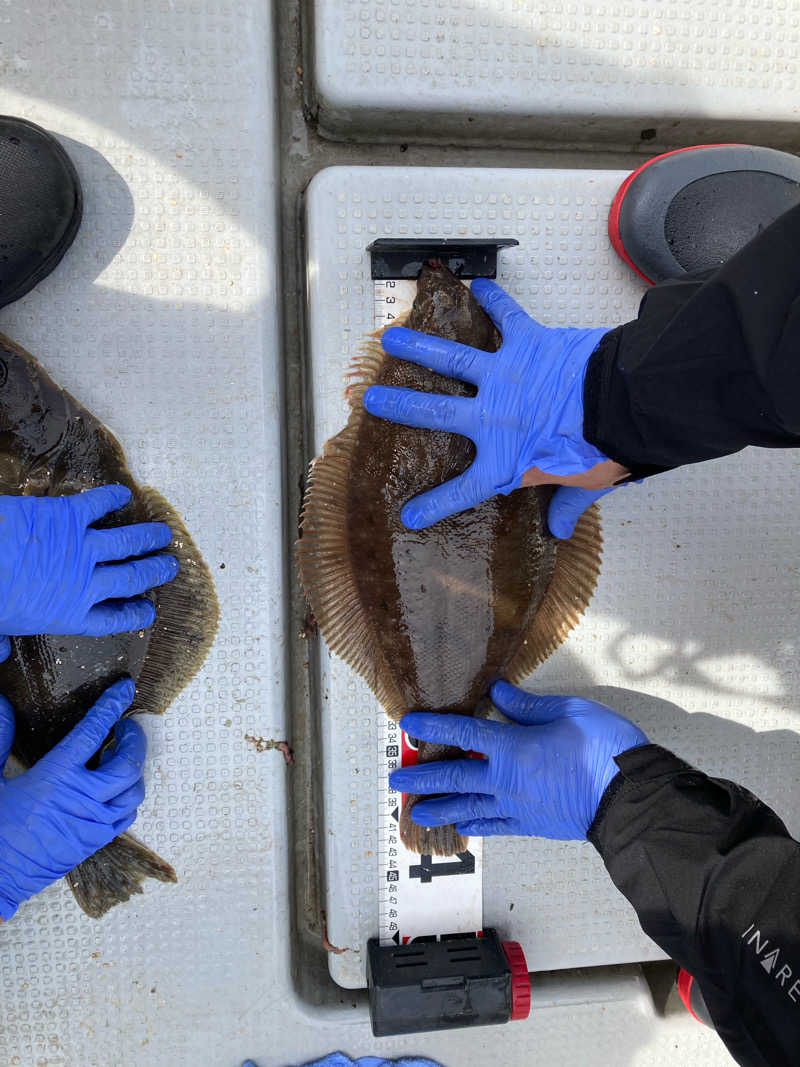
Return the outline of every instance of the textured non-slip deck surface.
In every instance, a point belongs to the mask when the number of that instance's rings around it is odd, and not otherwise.
[[[260,1005],[275,999],[272,956],[285,950],[275,931],[286,927],[283,762],[280,752],[256,753],[244,736],[284,737],[281,515],[274,262],[275,221],[268,9],[263,5],[113,3],[6,7],[3,34],[2,111],[37,121],[64,138],[85,186],[85,218],[75,244],[55,273],[25,299],[0,312],[0,327],[41,359],[48,370],[119,434],[138,480],[158,486],[183,514],[217,581],[222,611],[220,634],[204,669],[162,719],[148,720],[147,797],[134,831],[176,866],[178,886],[147,885],[144,895],[95,923],[80,912],[63,882],[23,906],[16,918],[0,929],[3,1016],[0,1028],[0,1061],[4,1064],[112,1067],[238,1062],[258,1044]]]
[[[639,721],[652,738],[715,774],[738,779],[776,806],[791,827],[800,828],[798,709],[800,705],[792,633],[798,586],[794,555],[800,503],[794,490],[799,462],[793,454],[751,450],[742,455],[619,490],[604,502],[605,553],[599,589],[582,624],[526,684],[557,692],[583,692],[603,699]],[[369,258],[363,249],[377,236],[517,237],[520,246],[501,252],[499,279],[530,312],[551,325],[612,326],[635,315],[642,286],[609,248],[604,228],[608,207],[622,172],[359,168],[332,168],[315,178],[307,199],[311,297],[311,358],[316,449],[346,421],[341,376],[361,337],[371,326]],[[484,920],[523,943],[531,970],[657,959],[661,953],[641,931],[631,908],[613,887],[597,854],[590,845],[507,838],[487,841],[484,872]],[[346,758],[326,760],[329,921],[333,943],[361,947],[376,925],[373,724],[375,703],[364,684],[323,648],[322,669],[328,752],[345,751]],[[331,960],[332,973],[345,985],[363,984],[363,956],[349,953]]]
[[[800,57],[800,15],[790,2],[734,0],[721,6],[716,0],[582,0],[575,2],[521,0],[390,0],[313,0],[315,77],[322,125],[336,134],[352,136],[411,127],[409,116],[429,115],[428,124],[415,131],[418,137],[437,133],[437,129],[469,136],[471,127],[493,135],[485,120],[495,123],[493,139],[534,137],[539,123],[550,122],[549,135],[559,135],[552,121],[569,117],[579,121],[583,139],[604,135],[604,124],[632,119],[638,130],[669,120],[675,124],[708,120],[796,122],[798,116],[796,87]]]

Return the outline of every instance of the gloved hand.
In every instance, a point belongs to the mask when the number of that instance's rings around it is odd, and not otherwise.
[[[107,749],[97,770],[88,770],[84,764],[98,751],[110,730],[133,701],[135,684],[128,678],[111,685],[87,714],[60,743],[25,773],[11,779],[0,778],[0,917],[6,921],[14,915],[20,903],[60,878],[130,826],[144,797],[142,770],[146,752],[146,737],[140,726],[130,718],[117,724],[114,744]],[[0,771],[8,759],[14,735],[14,712],[8,700],[0,696]]]
[[[556,538],[567,539],[571,537],[579,518],[588,507],[601,497],[613,491],[616,486],[597,490],[562,485],[557,488],[551,500],[548,511],[548,524],[551,532]]]
[[[650,743],[641,729],[601,704],[575,697],[535,696],[501,680],[491,688],[491,700],[515,725],[432,712],[408,713],[399,725],[413,737],[483,753],[488,758],[421,764],[391,773],[391,787],[405,793],[447,795],[416,802],[411,818],[423,827],[454,823],[463,835],[531,835],[564,840],[585,839],[607,786],[619,771],[613,757],[629,749]]]
[[[583,390],[586,364],[607,329],[548,328],[534,321],[503,289],[488,279],[475,279],[471,289],[504,337],[500,350],[493,354],[398,326],[386,330],[381,341],[386,352],[479,387],[475,398],[449,397],[393,387],[372,386],[364,394],[364,404],[369,413],[408,425],[450,431],[473,439],[478,454],[464,474],[409,501],[402,510],[402,521],[412,529],[421,529],[499,493],[506,494],[522,486],[564,481],[595,489],[611,486],[627,473],[583,438]]]
[[[172,533],[165,523],[143,523],[106,530],[93,530],[89,525],[129,502],[131,491],[120,485],[107,485],[74,496],[58,497],[0,496],[0,635],[64,634],[102,635],[145,628],[154,623],[155,607],[139,595],[176,577],[178,561],[169,554],[119,562],[167,547]],[[7,636],[0,639],[0,662],[8,656],[10,647]]]

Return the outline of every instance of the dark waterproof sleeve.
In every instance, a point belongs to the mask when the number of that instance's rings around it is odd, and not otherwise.
[[[608,332],[589,361],[584,391],[586,439],[639,476],[735,452],[749,444],[771,447],[800,446],[800,205],[780,217],[720,269],[655,286],[646,293],[636,320]]]
[[[796,1067],[800,1062],[800,844],[791,838],[778,816],[740,785],[707,777],[658,745],[648,745],[623,753],[615,759],[621,771],[608,787],[588,836],[600,853],[614,882],[636,909],[642,928],[666,953],[695,977],[718,1032],[737,1062],[748,1067]]]

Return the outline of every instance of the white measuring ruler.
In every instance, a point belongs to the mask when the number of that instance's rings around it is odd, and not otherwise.
[[[398,726],[379,708],[377,760],[378,817],[379,936],[381,944],[402,944],[417,938],[459,933],[476,933],[482,928],[482,838],[471,838],[466,852],[447,858],[409,852],[399,839],[399,820],[403,796],[389,787],[389,775],[393,770],[416,762],[416,751]],[[386,328],[410,311],[416,292],[416,281],[407,279],[374,279],[374,321],[376,330]]]

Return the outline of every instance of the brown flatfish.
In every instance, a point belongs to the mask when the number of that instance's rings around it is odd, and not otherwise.
[[[142,521],[168,522],[175,536],[167,551],[179,558],[180,572],[173,582],[147,594],[158,610],[155,624],[149,630],[101,637],[59,636],[12,637],[12,654],[0,667],[0,690],[14,705],[17,725],[12,753],[25,767],[33,764],[67,734],[111,683],[128,674],[137,684],[136,698],[128,714],[144,712],[161,714],[202,666],[217,631],[218,607],[212,577],[178,513],[156,490],[138,485],[128,469],[121,444],[99,420],[53,380],[30,354],[0,333],[0,495],[66,496],[107,483],[122,483],[133,491],[132,501],[94,526],[107,528]],[[145,877],[174,883],[178,878],[170,865],[127,833],[116,838],[70,872],[66,878],[82,909],[94,919],[140,890]]]
[[[322,455],[312,462],[305,497],[297,553],[302,584],[328,646],[363,676],[392,719],[414,709],[475,715],[492,682],[500,676],[517,683],[554,651],[577,622],[593,592],[599,571],[602,540],[597,508],[585,512],[570,541],[558,541],[549,534],[546,518],[552,488],[526,488],[492,499],[421,531],[408,530],[400,520],[401,507],[412,497],[462,473],[474,458],[474,444],[464,436],[397,425],[368,414],[362,403],[366,387],[378,383],[449,395],[474,396],[475,388],[385,354],[376,336],[356,362],[348,395],[352,410],[345,428],[325,444]],[[501,336],[469,290],[439,261],[432,261],[420,271],[414,305],[404,325],[491,352],[500,348]],[[452,825],[426,831],[408,817],[417,797],[407,797],[401,818],[401,837],[409,849],[447,856],[466,849],[466,841]],[[420,762],[464,757],[459,749],[421,742]]]

